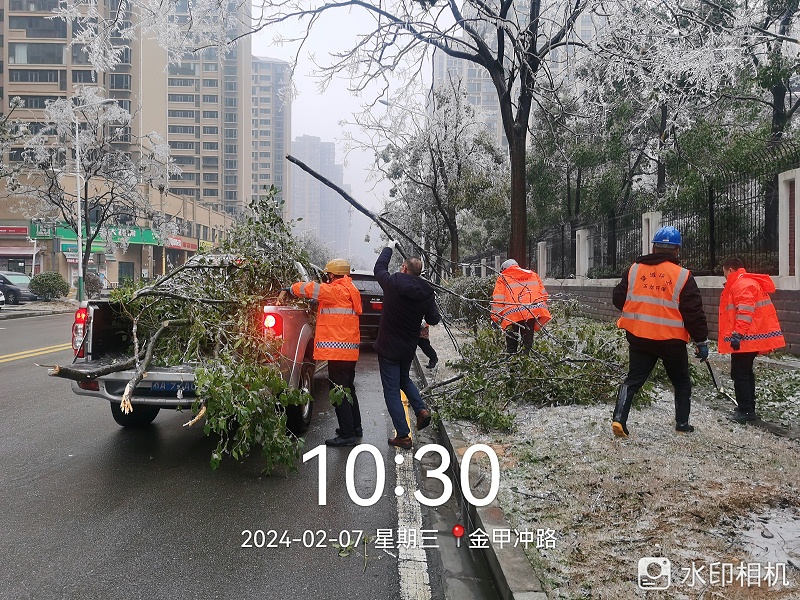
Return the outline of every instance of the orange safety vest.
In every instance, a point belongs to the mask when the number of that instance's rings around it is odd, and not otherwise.
[[[685,326],[679,308],[680,295],[690,275],[690,271],[670,261],[666,261],[655,265],[635,263],[629,269],[627,294],[617,326],[638,337],[654,340],[662,340],[679,339],[689,343],[690,336]]]
[[[362,312],[361,294],[347,275],[328,284],[297,282],[290,287],[293,295],[318,301],[313,358],[319,360],[357,361],[359,354],[360,331],[359,326],[359,316]]]
[[[751,352],[765,353],[785,346],[785,340],[782,334],[776,311],[769,294],[775,291],[775,286],[771,278],[766,275],[747,273],[745,269],[739,269],[729,275],[721,294],[719,309],[719,324],[718,349],[720,353]],[[734,351],[730,345],[731,335],[734,331],[743,335],[739,351]]]
[[[536,319],[534,330],[538,330],[552,318],[547,306],[548,295],[539,276],[536,272],[522,268],[517,265],[512,265],[503,271],[498,278],[494,288],[491,306],[491,317],[494,322],[499,322],[503,330],[515,323],[531,319]]]

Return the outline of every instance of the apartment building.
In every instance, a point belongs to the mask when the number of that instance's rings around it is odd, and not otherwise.
[[[34,130],[43,120],[47,101],[72,97],[80,86],[97,86],[133,115],[130,128],[131,136],[120,141],[121,148],[136,156],[146,133],[156,132],[169,142],[172,156],[183,172],[169,181],[169,192],[148,193],[177,225],[179,234],[159,246],[146,223],[135,224],[143,233],[135,237],[142,245],[138,259],[121,261],[101,247],[88,249],[94,256],[90,269],[114,268],[111,263],[134,263],[137,267],[124,274],[133,278],[154,276],[172,264],[178,264],[197,248],[218,242],[225,223],[247,203],[252,195],[250,154],[252,146],[251,109],[251,48],[246,36],[228,53],[223,54],[212,48],[188,56],[179,64],[168,64],[166,52],[152,39],[144,38],[140,31],[134,40],[116,40],[123,47],[121,62],[112,73],[94,71],[82,46],[71,45],[74,24],[52,17],[59,0],[9,0],[0,11],[0,112],[8,113],[10,99],[19,95],[26,105],[13,116],[31,123]],[[22,269],[29,273],[40,269],[60,271],[67,276],[74,276],[72,249],[68,244],[62,248],[48,248],[69,234],[53,235],[59,226],[43,227],[5,210],[0,210],[0,268]],[[188,1],[179,2],[179,19],[189,19]],[[135,17],[130,13],[109,15],[128,21]],[[30,238],[40,250],[30,252],[25,240]],[[39,254],[53,257],[47,264],[34,258]],[[96,9],[109,11],[108,5],[100,3]],[[48,230],[52,235],[39,235]]]
[[[251,193],[254,197],[264,193],[265,188],[274,185],[278,190],[277,199],[285,201],[284,213],[288,218],[291,186],[290,173],[285,156],[290,152],[291,138],[291,99],[289,91],[290,67],[289,62],[263,57],[252,57],[252,187]]]
[[[351,255],[350,216],[348,210],[350,206],[339,194],[305,173],[293,177],[291,198],[288,216],[292,219],[302,219],[295,228],[298,233],[307,232],[316,237],[335,254],[346,256]],[[335,144],[331,142],[324,142],[317,136],[302,135],[295,138],[292,143],[292,154],[313,169],[349,193],[351,188],[343,183],[344,169],[342,165],[335,162]]]

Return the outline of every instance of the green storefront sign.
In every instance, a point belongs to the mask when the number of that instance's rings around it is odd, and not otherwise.
[[[77,235],[72,229],[59,225],[54,227],[32,222],[31,227],[31,237],[37,239],[59,237],[62,241],[62,251],[77,251]],[[151,228],[131,227],[115,227],[110,229],[113,241],[118,242],[127,238],[129,244],[150,245],[161,245],[156,239]],[[105,252],[105,244],[96,240],[92,245],[92,252]]]

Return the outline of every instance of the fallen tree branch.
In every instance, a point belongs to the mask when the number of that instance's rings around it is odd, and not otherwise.
[[[126,385],[120,405],[121,410],[125,414],[130,414],[133,410],[132,404],[130,400],[137,385],[146,375],[146,371],[152,359],[155,347],[161,334],[169,328],[175,326],[186,325],[190,323],[190,319],[176,319],[164,321],[161,326],[148,341],[143,359],[136,367],[134,375]]]

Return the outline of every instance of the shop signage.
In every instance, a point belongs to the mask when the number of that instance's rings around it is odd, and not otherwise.
[[[24,226],[0,226],[0,235],[17,236],[28,236],[28,227]]]
[[[177,249],[196,251],[199,248],[196,240],[179,236],[169,236],[166,241],[166,248]]]

